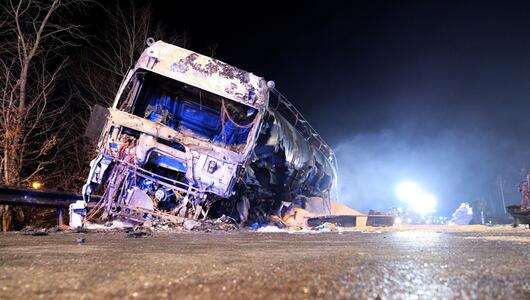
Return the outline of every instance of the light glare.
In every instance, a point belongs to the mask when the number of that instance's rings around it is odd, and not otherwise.
[[[32,181],[31,183],[31,187],[34,189],[40,189],[42,188],[44,184],[42,182],[38,181]]]
[[[396,197],[400,200],[408,204],[412,210],[423,216],[430,212],[434,210],[437,201],[436,197],[432,194],[425,192],[417,183],[413,182],[403,182],[398,185],[396,189]]]

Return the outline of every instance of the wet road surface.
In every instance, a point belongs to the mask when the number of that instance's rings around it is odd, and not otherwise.
[[[337,299],[475,299],[530,299],[530,229],[485,229],[477,227],[460,231],[434,226],[417,230],[373,229],[368,232],[355,232],[308,234],[266,233],[244,232],[182,233],[174,234],[158,233],[151,237],[129,238],[122,232],[85,234],[86,242],[80,245],[76,241],[80,234],[70,233],[30,236],[12,233],[0,234],[0,299],[110,299],[161,299],[168,298],[199,299],[309,299],[314,298]]]

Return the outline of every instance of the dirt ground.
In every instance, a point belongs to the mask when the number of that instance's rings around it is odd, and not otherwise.
[[[305,299],[309,298],[348,299],[382,298],[387,299],[530,299],[530,230],[522,228],[471,226],[402,226],[391,228],[372,228],[350,232],[306,234],[241,232],[179,233],[155,233],[152,237],[130,238],[124,232],[102,233],[54,233],[47,236],[29,236],[18,233],[0,234],[0,299],[167,299]],[[85,243],[78,244],[80,238],[85,238]]]

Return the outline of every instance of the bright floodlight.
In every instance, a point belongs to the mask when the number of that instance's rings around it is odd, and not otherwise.
[[[434,210],[436,203],[436,197],[433,195],[424,191],[419,185],[413,182],[403,182],[398,185],[396,189],[396,195],[398,199],[408,204],[410,208],[421,215],[425,215],[430,212]]]
[[[420,187],[416,183],[412,182],[402,182],[397,186],[396,191],[396,196],[401,200],[407,202],[412,198],[415,198],[422,194],[422,191]]]

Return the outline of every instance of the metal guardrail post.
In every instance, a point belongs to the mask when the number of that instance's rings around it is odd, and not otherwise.
[[[57,224],[58,226],[62,226],[63,224],[63,212],[62,208],[57,208]]]

